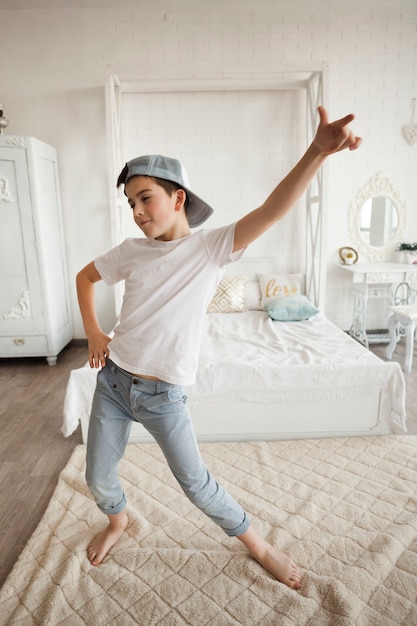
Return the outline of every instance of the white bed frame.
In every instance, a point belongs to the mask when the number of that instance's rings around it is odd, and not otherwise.
[[[201,442],[236,441],[261,440],[259,441],[355,436],[373,436],[390,434],[390,400],[388,394],[372,392],[369,396],[340,400],[333,400],[277,404],[264,404],[245,402],[227,402],[215,408],[201,408],[192,410],[192,419],[197,438]],[[155,442],[141,425],[133,423],[129,443]],[[81,423],[83,443],[87,441],[88,425],[88,418],[82,418]],[[335,414],[337,417],[338,427],[335,427]],[[310,427],[314,423],[315,428]]]

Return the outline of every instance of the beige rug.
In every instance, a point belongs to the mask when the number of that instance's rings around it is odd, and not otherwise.
[[[0,624],[64,626],[149,625],[233,626],[244,625],[304,626],[382,626],[417,625],[417,436],[268,442],[202,444],[202,452],[215,475],[247,509],[260,532],[290,553],[300,565],[304,576],[301,591],[294,591],[277,582],[250,558],[237,540],[228,538],[188,502],[177,487],[157,447],[152,444],[130,444],[120,467],[129,501],[130,527],[102,565],[94,569],[86,560],[85,547],[91,538],[103,525],[104,519],[90,498],[83,479],[85,447],[77,447],[61,478],[47,511],[0,592]]]

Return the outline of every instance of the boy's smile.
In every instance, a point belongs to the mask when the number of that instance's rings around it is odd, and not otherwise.
[[[184,205],[186,195],[184,190],[180,189],[170,195],[150,177],[140,175],[130,178],[125,185],[125,193],[133,213],[134,220],[146,237],[168,241],[184,237],[190,233],[189,227],[185,212]]]

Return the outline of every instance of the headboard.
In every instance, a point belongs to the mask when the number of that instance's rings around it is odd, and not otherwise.
[[[268,276],[278,275],[285,280],[287,278],[291,279],[294,278],[299,288],[301,295],[306,293],[305,274],[294,274],[285,270],[278,262],[276,258],[270,257],[242,257],[241,259],[228,266],[223,276],[228,277],[237,276],[241,277],[246,276],[248,281],[246,286],[247,298],[252,302],[254,298],[258,297],[260,299],[261,294],[260,285],[258,278],[258,274],[262,274]],[[260,304],[258,308],[262,308]]]
[[[277,273],[286,271],[279,264],[276,258],[270,257],[247,257],[243,256],[242,258],[228,266],[225,272],[225,276],[247,276],[248,281],[257,281],[257,273]]]

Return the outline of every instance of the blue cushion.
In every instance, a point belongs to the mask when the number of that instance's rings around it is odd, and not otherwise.
[[[275,298],[269,301],[264,307],[271,319],[278,321],[300,321],[308,319],[317,314],[320,310],[304,295],[289,295]]]

